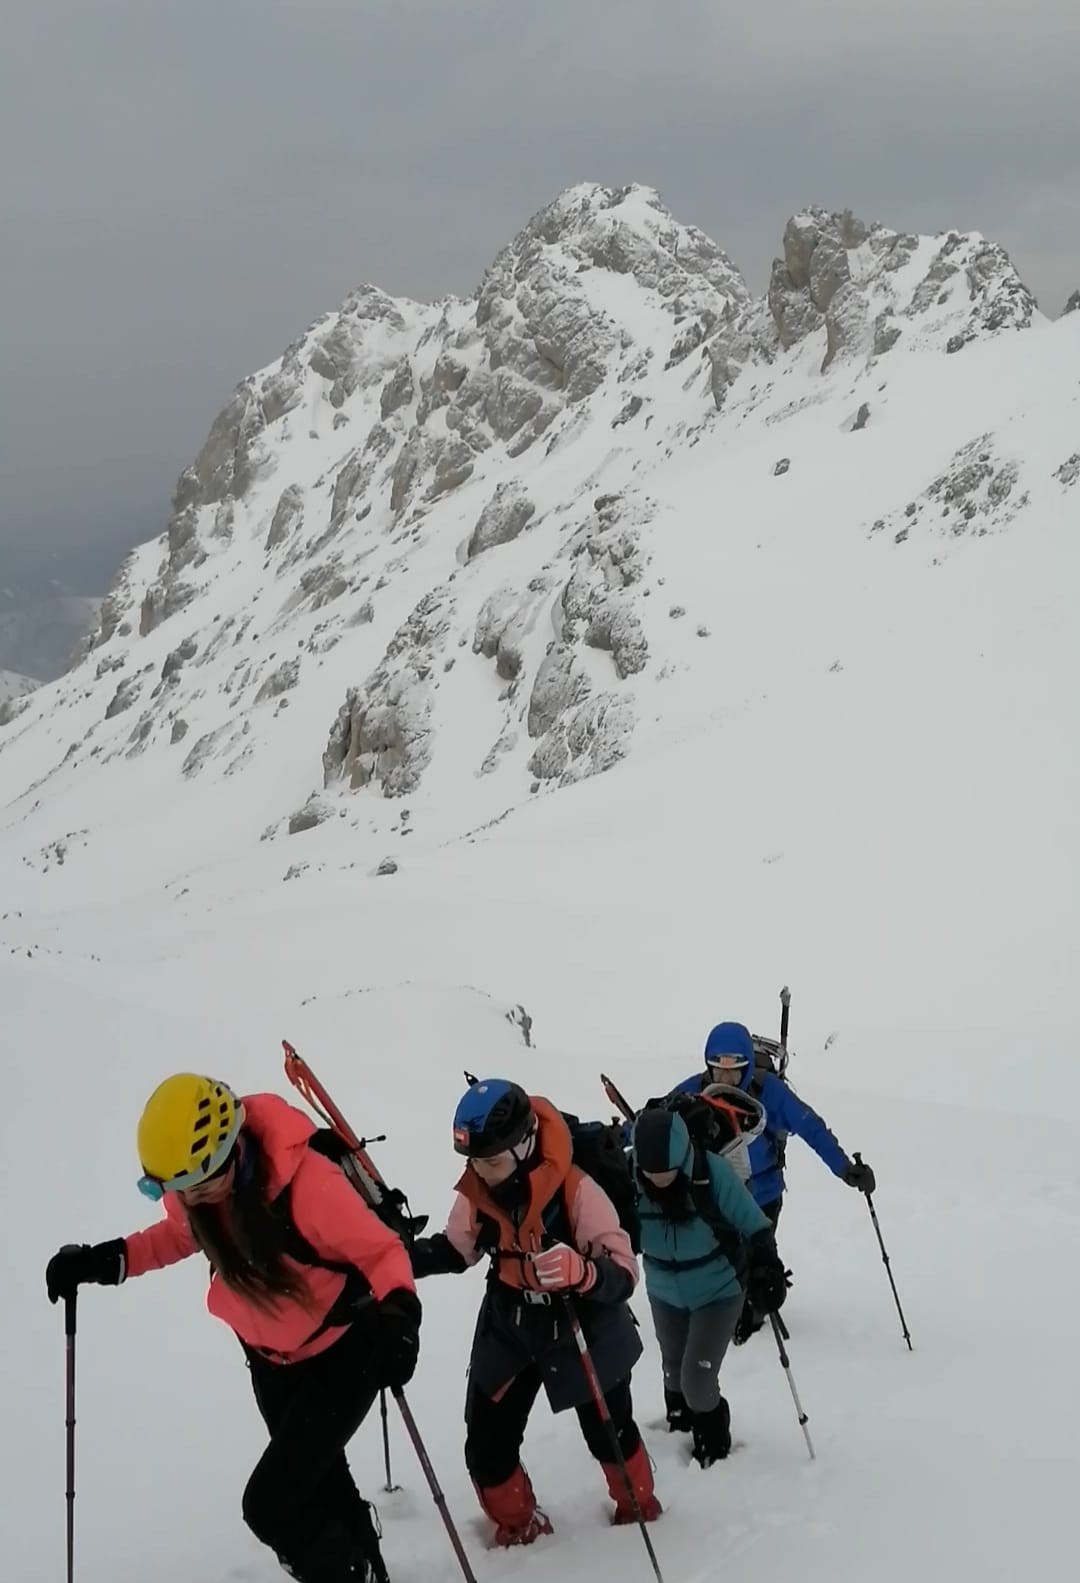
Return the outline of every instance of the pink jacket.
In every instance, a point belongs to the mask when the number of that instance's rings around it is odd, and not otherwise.
[[[611,1201],[595,1181],[582,1172],[576,1193],[567,1205],[574,1248],[588,1259],[604,1254],[629,1274],[635,1287],[639,1276],[639,1267],[628,1234],[621,1226]],[[476,1263],[484,1254],[476,1247],[479,1230],[476,1210],[463,1193],[458,1191],[449,1215],[445,1234],[452,1245],[469,1265]]]
[[[364,1203],[336,1164],[306,1146],[315,1125],[299,1110],[274,1093],[244,1096],[245,1127],[259,1139],[268,1159],[270,1198],[276,1198],[291,1182],[290,1211],[295,1226],[318,1253],[337,1262],[354,1265],[367,1279],[377,1300],[395,1289],[415,1290],[410,1261],[403,1244]],[[212,1274],[206,1300],[209,1312],[231,1327],[241,1340],[274,1355],[282,1363],[299,1361],[322,1352],[342,1335],[346,1327],[333,1327],[309,1341],[345,1286],[345,1276],[333,1271],[285,1260],[301,1277],[309,1295],[309,1304],[282,1297],[271,1312],[260,1309]],[[163,1198],[164,1220],[126,1237],[126,1279],[172,1264],[199,1251],[178,1195],[170,1193]]]

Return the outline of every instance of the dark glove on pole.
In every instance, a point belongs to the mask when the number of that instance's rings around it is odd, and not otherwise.
[[[855,1163],[850,1164],[844,1172],[842,1179],[846,1185],[854,1188],[868,1196],[876,1190],[876,1179],[875,1174],[870,1166],[861,1160],[860,1155],[855,1155]]]
[[[396,1393],[410,1381],[417,1365],[420,1341],[419,1337],[422,1312],[421,1304],[415,1294],[404,1289],[395,1289],[378,1304],[376,1333],[374,1347],[373,1371],[380,1385]]]
[[[125,1243],[123,1238],[95,1245],[66,1245],[53,1255],[46,1266],[46,1286],[50,1302],[55,1303],[62,1298],[66,1300],[74,1296],[80,1285],[93,1284],[117,1285],[122,1282],[125,1272]]]
[[[775,1313],[783,1306],[790,1283],[789,1276],[777,1252],[772,1231],[762,1231],[749,1241],[749,1267],[747,1279],[747,1299],[751,1308],[760,1314]]]

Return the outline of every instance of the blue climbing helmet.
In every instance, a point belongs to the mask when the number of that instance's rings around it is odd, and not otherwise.
[[[472,1082],[457,1106],[453,1123],[453,1143],[456,1152],[469,1158],[488,1157],[513,1148],[521,1142],[536,1121],[528,1095],[517,1083],[504,1079],[495,1078]]]
[[[704,1054],[705,1063],[713,1077],[714,1081],[733,1084],[745,1088],[754,1069],[755,1055],[753,1036],[745,1025],[735,1022],[722,1022],[712,1028],[706,1040]]]

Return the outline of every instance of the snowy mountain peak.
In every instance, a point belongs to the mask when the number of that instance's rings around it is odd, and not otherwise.
[[[861,222],[847,210],[836,215],[814,207],[789,219],[783,238],[783,258],[775,260],[767,300],[781,346],[787,348],[825,329],[824,371],[836,357],[873,356],[888,350],[906,333],[943,342],[945,351],[954,354],[978,337],[1009,328],[1028,328],[1037,309],[1034,298],[1018,277],[1003,249],[975,234],[951,233],[933,240],[932,253],[925,239]]]
[[[494,259],[473,298],[418,305],[365,284],[235,391],[181,478],[165,533],[124,562],[78,665],[60,685],[14,704],[0,748],[37,743],[27,762],[59,788],[115,759],[152,764],[178,787],[240,777],[267,838],[359,813],[350,791],[405,797],[480,824],[546,787],[570,784],[618,763],[636,741],[658,740],[682,694],[671,678],[708,668],[715,600],[732,536],[785,544],[816,496],[853,542],[925,543],[931,561],[956,537],[1003,531],[1031,503],[1072,489],[1074,444],[1031,465],[1012,392],[1026,385],[1010,331],[1035,328],[1062,339],[1078,317],[1048,327],[1001,249],[977,235],[910,236],[814,207],[791,217],[766,296],[756,300],[719,246],[673,218],[650,188],[578,185],[541,210]],[[724,649],[740,622],[726,605]],[[1050,374],[1023,424],[1049,399]],[[933,403],[946,403],[939,422],[925,426]]]
[[[496,262],[497,269],[507,253],[520,262],[515,274],[535,265],[543,248],[559,250],[567,263],[581,273],[591,267],[634,276],[642,285],[657,289],[664,298],[674,298],[691,289],[697,276],[723,297],[742,302],[751,296],[744,280],[722,249],[699,229],[677,222],[654,189],[636,184],[617,189],[585,184],[570,188],[531,219]],[[675,303],[672,311],[685,311],[687,305]]]

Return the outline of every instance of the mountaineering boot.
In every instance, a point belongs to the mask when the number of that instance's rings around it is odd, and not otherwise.
[[[551,1523],[545,1514],[538,1510],[531,1482],[523,1467],[519,1463],[508,1480],[497,1486],[483,1488],[475,1486],[482,1508],[496,1526],[493,1542],[495,1546],[502,1547],[531,1544],[541,1535],[552,1533]]]
[[[643,1442],[639,1441],[638,1449],[625,1460],[626,1473],[634,1492],[641,1517],[647,1522],[655,1521],[662,1513],[663,1508],[654,1491],[652,1468]],[[631,1498],[622,1469],[617,1463],[603,1463],[602,1467],[611,1497],[615,1503],[615,1511],[612,1517],[612,1524],[620,1526],[637,1521],[638,1513]]]
[[[375,1510],[371,1503],[358,1494],[350,1514],[349,1529],[356,1542],[360,1555],[354,1563],[354,1576],[357,1583],[390,1583],[380,1547],[381,1531]]]
[[[670,1432],[690,1432],[692,1428],[692,1415],[684,1397],[681,1392],[665,1387],[664,1393],[667,1427]]]
[[[694,1413],[692,1426],[693,1442],[692,1457],[703,1468],[707,1468],[717,1461],[726,1458],[731,1449],[730,1406],[722,1396],[717,1406],[707,1413]]]
[[[336,1522],[326,1526],[317,1536],[313,1536],[300,1552],[287,1558],[278,1557],[283,1569],[299,1583],[356,1583],[365,1576],[363,1572],[355,1569],[364,1562],[356,1540],[342,1524]]]

